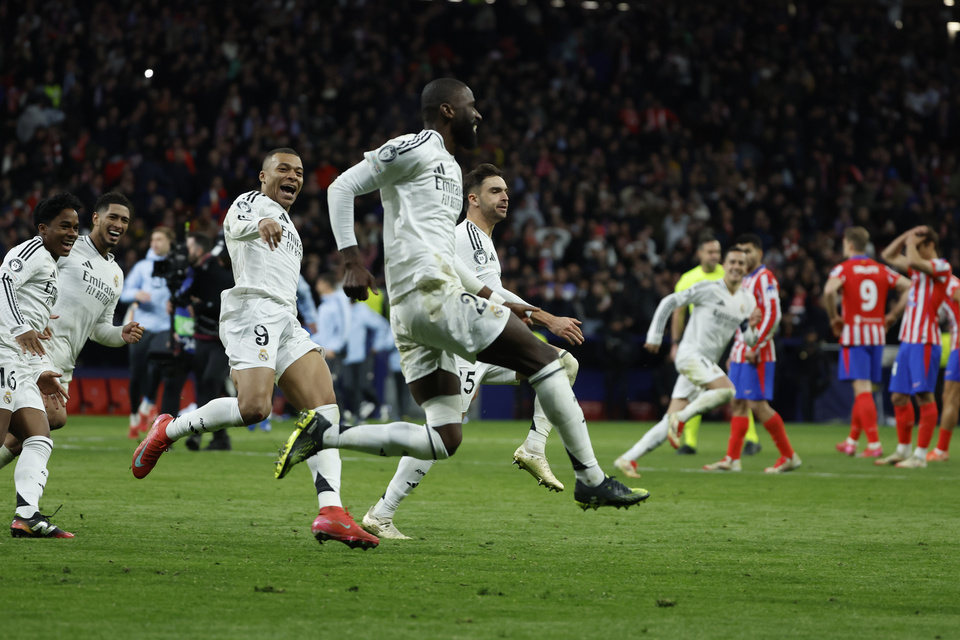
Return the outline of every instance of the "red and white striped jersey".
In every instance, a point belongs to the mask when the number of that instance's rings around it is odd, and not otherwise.
[[[750,350],[758,352],[758,362],[772,362],[776,360],[773,337],[779,325],[781,318],[778,281],[770,270],[761,265],[742,279],[741,289],[753,295],[758,307],[762,310],[763,316],[756,328],[758,337],[756,345],[751,348],[745,342],[742,332],[738,329],[736,333],[735,340],[731,353],[732,362],[745,363],[745,355]]]
[[[885,330],[884,323],[887,297],[890,290],[894,288],[901,275],[892,269],[864,255],[853,256],[834,267],[830,274],[830,278],[838,278],[843,282],[842,293],[842,315],[844,324],[839,343],[845,346],[876,345],[885,345]]]
[[[946,298],[942,303],[939,309],[939,313],[945,317],[948,323],[951,336],[951,342],[950,346],[952,350],[956,350],[960,349],[960,312],[960,304],[952,298],[953,294],[960,286],[960,278],[951,274],[946,290]]]
[[[939,345],[941,341],[938,320],[938,311],[946,296],[946,290],[952,270],[948,261],[938,258],[930,261],[935,275],[929,275],[921,271],[910,269],[911,286],[899,336],[901,343],[926,344]]]

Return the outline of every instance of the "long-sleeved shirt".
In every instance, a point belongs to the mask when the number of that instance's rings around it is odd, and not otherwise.
[[[691,317],[679,345],[676,359],[678,363],[691,356],[703,356],[715,364],[720,359],[726,346],[735,334],[739,334],[757,305],[753,297],[741,287],[731,294],[725,281],[700,281],[691,287],[669,295],[662,300],[658,306],[648,331],[646,341],[651,344],[661,345],[663,334],[675,310],[686,305],[693,305]],[[756,334],[750,330],[745,339],[752,341]]]
[[[43,244],[42,239],[38,236],[14,247],[7,253],[0,268],[0,280],[4,294],[0,307],[0,345],[6,359],[22,360],[22,350],[16,342],[16,337],[30,330],[42,332],[48,323],[52,307],[56,304],[59,294],[58,281],[59,271],[57,262]]]
[[[49,323],[52,333],[51,339],[46,343],[51,362],[58,372],[64,374],[64,381],[69,381],[78,356],[88,338],[107,346],[120,347],[125,344],[122,335],[122,327],[113,325],[114,314],[124,285],[124,277],[112,254],[102,255],[88,236],[79,236],[69,255],[58,259],[60,296],[50,312],[59,317],[50,319]]]
[[[126,303],[134,302],[136,292],[145,290],[150,296],[150,300],[145,302],[139,302],[132,319],[137,322],[147,331],[155,332],[166,331],[170,329],[170,315],[165,308],[170,298],[170,292],[166,280],[162,277],[153,277],[154,264],[158,261],[166,259],[165,256],[159,256],[150,249],[147,254],[146,258],[136,263],[127,276],[120,297],[120,301]]]

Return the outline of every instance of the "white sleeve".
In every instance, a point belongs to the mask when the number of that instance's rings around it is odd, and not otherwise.
[[[686,289],[669,295],[662,299],[657,308],[653,319],[648,330],[646,343],[657,345],[661,344],[663,335],[674,310],[688,305],[702,301],[712,285],[712,281],[704,281]]]
[[[29,241],[11,249],[6,255],[0,268],[0,280],[4,293],[0,307],[0,323],[2,330],[15,337],[20,335],[31,329],[21,311],[17,293],[21,286],[45,263],[43,254],[46,250],[42,245],[36,246]]]
[[[419,161],[416,153],[399,153],[394,139],[377,149],[364,153],[364,159],[338,176],[328,188],[328,208],[332,228],[339,250],[357,245],[354,229],[354,199],[359,196],[401,181],[416,167]]]
[[[472,294],[476,294],[486,286],[479,278],[477,278],[463,262],[462,260],[454,260],[455,265],[455,269],[466,291]]]
[[[271,209],[258,203],[267,196],[254,197],[251,203],[248,199],[248,194],[244,194],[236,199],[228,211],[224,221],[224,233],[227,238],[240,241],[248,241],[260,238],[259,223],[265,218],[274,218]]]

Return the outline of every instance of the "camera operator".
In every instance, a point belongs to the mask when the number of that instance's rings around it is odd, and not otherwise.
[[[150,245],[146,258],[136,263],[125,279],[120,301],[126,303],[132,303],[133,314],[131,320],[138,322],[143,329],[143,336],[138,343],[130,345],[129,354],[130,371],[129,384],[130,405],[131,409],[129,438],[136,439],[138,431],[146,432],[156,414],[155,405],[157,391],[161,377],[160,362],[149,354],[167,351],[171,320],[167,309],[170,293],[166,278],[154,272],[156,265],[165,261],[176,238],[174,231],[166,227],[157,227],[152,231]]]
[[[185,329],[191,334],[180,337],[182,349],[173,348],[177,355],[166,370],[161,412],[175,415],[179,412],[182,389],[191,371],[195,376],[197,404],[202,406],[223,394],[225,381],[230,371],[228,359],[219,338],[219,320],[222,291],[234,286],[232,271],[221,263],[216,255],[226,254],[225,248],[220,242],[212,252],[213,244],[209,237],[200,233],[190,233],[186,241],[188,266],[186,277],[170,304],[177,306],[177,313],[185,312],[192,322],[179,322],[178,335]],[[227,429],[213,432],[213,441],[207,446],[206,450],[227,450],[231,448]],[[199,450],[200,434],[186,438],[187,449]]]

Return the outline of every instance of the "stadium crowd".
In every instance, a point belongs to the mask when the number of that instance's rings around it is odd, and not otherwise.
[[[507,287],[556,315],[582,318],[599,356],[633,364],[657,303],[694,262],[696,237],[708,229],[726,246],[738,233],[756,233],[765,241],[765,261],[781,282],[784,338],[833,339],[819,297],[829,269],[840,260],[840,236],[855,223],[868,228],[877,251],[910,225],[928,223],[940,233],[948,260],[960,266],[958,226],[960,110],[960,67],[940,13],[907,8],[895,16],[880,4],[705,2],[604,4],[597,10],[527,0],[468,3],[346,0],[317,4],[296,0],[225,5],[203,2],[0,2],[1,211],[3,251],[31,236],[30,213],[38,201],[58,188],[75,192],[88,207],[111,188],[129,195],[135,206],[132,227],[116,255],[125,272],[144,254],[156,225],[214,234],[235,195],[256,187],[261,156],[272,147],[294,147],[309,173],[293,217],[305,244],[304,275],[311,284],[338,259],[326,212],[326,187],[363,152],[398,134],[419,130],[419,90],[434,77],[457,76],[474,89],[482,116],[479,151],[458,158],[465,171],[484,161],[503,167],[511,195],[510,218],[496,229]],[[358,200],[359,239],[369,268],[382,275],[381,210],[376,194]]]

